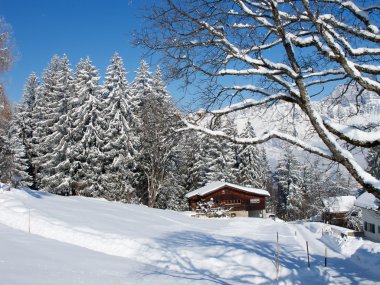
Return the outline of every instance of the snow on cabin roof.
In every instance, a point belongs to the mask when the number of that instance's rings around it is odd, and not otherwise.
[[[359,207],[376,211],[380,209],[380,200],[376,198],[373,194],[366,192],[365,192],[359,196],[356,200],[355,202],[355,206]]]
[[[205,186],[195,190],[186,194],[185,197],[188,198],[199,195],[200,196],[202,196],[223,187],[224,186],[228,186],[245,192],[266,196],[270,196],[269,192],[265,190],[261,189],[246,187],[225,182],[217,181],[213,182],[211,182]]]
[[[325,208],[327,208],[329,212],[333,213],[344,212],[350,211],[353,208],[356,198],[355,196],[340,196],[336,197],[331,197],[322,199],[323,205],[324,203]]]

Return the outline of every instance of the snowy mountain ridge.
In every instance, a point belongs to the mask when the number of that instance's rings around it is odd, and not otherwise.
[[[377,129],[380,124],[380,98],[376,94],[366,91],[360,93],[354,85],[349,88],[345,86],[338,86],[331,95],[320,101],[314,101],[312,105],[319,111],[321,115],[330,118],[332,122],[349,125],[363,129]],[[300,110],[295,106],[286,102],[280,101],[269,108],[265,105],[232,113],[228,115],[229,119],[233,119],[236,123],[239,133],[244,127],[245,123],[250,120],[255,130],[256,134],[261,134],[269,130],[278,130],[290,134],[319,147],[324,147],[317,135],[313,132],[309,122]],[[264,144],[272,165],[276,164],[276,160],[280,157],[285,144],[277,140],[273,140]],[[365,165],[363,154],[358,154],[360,164]],[[294,150],[302,157],[304,156],[303,150]]]

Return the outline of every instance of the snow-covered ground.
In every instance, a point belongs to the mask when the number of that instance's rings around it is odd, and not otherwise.
[[[380,264],[380,244],[353,238],[344,239],[320,233],[326,225],[315,223],[288,223],[266,219],[244,218],[222,219],[195,219],[186,214],[100,200],[80,197],[63,197],[39,192],[13,189],[9,191],[0,191],[0,284],[22,285],[29,284],[276,284],[275,262],[276,248],[276,233],[279,232],[280,252],[280,284],[379,284],[380,272],[376,270]],[[307,269],[306,240],[309,244],[311,268]],[[327,245],[328,267],[324,269],[324,254]]]

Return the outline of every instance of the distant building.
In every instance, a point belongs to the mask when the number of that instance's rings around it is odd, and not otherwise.
[[[323,199],[322,200],[324,207],[322,215],[322,220],[326,223],[339,226],[345,227],[347,226],[346,219],[346,215],[353,209],[356,198],[355,196],[340,196],[336,197],[331,197]]]
[[[218,182],[212,182],[203,187],[189,193],[185,196],[189,199],[190,208],[195,211],[199,201],[212,201],[217,206],[231,209],[229,212],[236,216],[257,217],[265,217],[265,205],[266,197],[270,196],[269,192],[265,190],[241,186],[225,182],[216,181]]]
[[[365,192],[359,196],[355,202],[355,206],[360,207],[362,210],[363,227],[364,231],[364,236],[371,240],[375,241],[380,242],[380,200],[376,198],[372,193]]]

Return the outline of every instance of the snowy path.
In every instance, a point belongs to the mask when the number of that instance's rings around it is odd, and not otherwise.
[[[82,264],[93,255],[100,259],[93,262],[95,267],[103,268],[102,261],[112,264],[123,263],[127,267],[115,266],[114,279],[109,274],[105,274],[109,284],[115,284],[115,280],[121,276],[122,284],[132,284],[126,280],[138,280],[142,284],[152,284],[152,278],[159,280],[158,284],[238,284],[264,284],[273,283],[276,278],[274,262],[276,249],[276,233],[279,232],[280,250],[280,284],[287,284],[338,284],[374,284],[380,279],[380,275],[363,270],[343,255],[329,249],[329,269],[323,270],[323,257],[325,246],[316,235],[300,224],[290,224],[278,221],[248,218],[220,219],[195,219],[179,213],[154,209],[135,205],[129,205],[79,197],[63,197],[31,191],[12,190],[11,192],[0,192],[0,243],[6,247],[8,254],[0,255],[0,284],[6,284],[1,280],[4,276],[11,280],[7,273],[13,263],[17,265],[17,257],[28,260],[35,258],[42,264],[36,271],[42,277],[45,266],[48,271],[52,266],[44,265],[45,254],[39,254],[45,244],[48,251],[57,253],[56,260],[66,264],[68,260],[78,264],[84,273],[90,269]],[[20,247],[19,240],[12,240],[13,235],[28,244],[29,250],[16,250],[13,255],[11,248]],[[311,257],[311,269],[307,268],[305,240],[309,241]],[[66,284],[107,284],[107,282],[95,281],[91,279],[80,283],[67,282]],[[62,274],[76,265],[69,264],[63,269]],[[26,284],[21,282],[10,282],[9,284]],[[72,257],[66,253],[65,246]],[[1,224],[12,228],[4,228]],[[29,227],[32,234],[28,234]],[[79,256],[83,253],[83,259]]]

